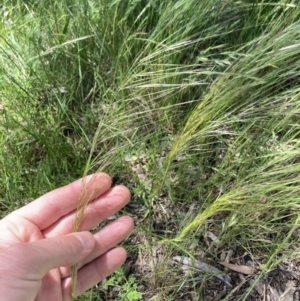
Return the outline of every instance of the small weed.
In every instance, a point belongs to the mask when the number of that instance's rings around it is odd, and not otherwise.
[[[123,268],[119,268],[109,279],[106,283],[105,281],[105,286],[110,287],[108,286],[120,288],[119,289],[118,298],[118,300],[129,301],[137,301],[142,300],[142,296],[143,296],[138,290],[138,284],[136,279],[134,275],[131,275],[127,278],[125,277]]]

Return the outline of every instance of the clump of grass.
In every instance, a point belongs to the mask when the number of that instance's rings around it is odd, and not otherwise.
[[[93,1],[48,1],[49,6],[33,1],[29,4],[7,1],[2,6],[2,22],[0,26],[1,93],[4,110],[0,110],[0,145],[0,165],[3,172],[0,196],[3,201],[0,210],[5,213],[23,204],[13,201],[23,199],[30,200],[41,193],[90,172],[105,171],[138,193],[132,198],[146,208],[143,223],[138,229],[139,235],[148,237],[150,254],[153,240],[164,242],[163,251],[166,261],[175,253],[193,255],[188,246],[198,238],[199,229],[211,219],[215,222],[221,243],[217,250],[226,249],[229,245],[244,248],[247,252],[263,254],[266,272],[281,261],[277,254],[294,255],[288,250],[293,230],[298,225],[299,129],[297,123],[299,112],[299,7],[292,1],[269,3],[257,1],[149,1]],[[175,298],[183,288],[183,283],[163,276],[169,273],[165,264],[153,270],[153,285],[163,299],[165,287],[176,287],[170,294]],[[156,218],[169,213],[173,227],[165,232],[173,234],[159,237],[154,233],[153,224]],[[79,230],[85,208],[90,199],[84,187],[79,198],[74,232]],[[271,246],[262,243],[266,236],[285,225],[289,226],[287,238],[283,243],[280,234]],[[127,160],[135,154],[142,158],[141,164]],[[137,169],[138,164],[143,166],[146,178],[141,177]],[[161,217],[160,222],[166,225],[170,222],[167,217]],[[76,282],[76,267],[73,267],[73,282]]]

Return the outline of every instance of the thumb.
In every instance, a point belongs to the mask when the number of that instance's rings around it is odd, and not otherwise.
[[[63,266],[71,266],[76,264],[82,260],[91,253],[95,245],[95,241],[93,236],[90,232],[84,231],[86,232],[80,232],[60,237],[50,238],[45,239],[33,242],[16,244],[9,247],[4,251],[9,259],[5,262],[9,262],[9,267],[6,267],[11,271],[15,269],[18,271],[18,275],[22,275],[29,280],[39,280],[43,278],[49,270]],[[4,255],[1,251],[0,255]]]

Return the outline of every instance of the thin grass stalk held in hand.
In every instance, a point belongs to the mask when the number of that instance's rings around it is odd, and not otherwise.
[[[83,178],[82,188],[81,189],[77,206],[75,219],[74,224],[73,232],[77,232],[80,231],[81,225],[84,218],[84,212],[86,207],[93,197],[95,189],[92,190],[88,195],[84,192],[89,191],[91,191],[89,189],[94,179],[96,174],[92,177],[88,183],[86,183],[86,174]],[[73,266],[72,267],[71,273],[72,289],[72,299],[75,300],[76,298],[76,289],[77,275],[77,271],[78,265],[77,264]]]
[[[81,191],[80,192],[76,210],[76,214],[74,223],[73,232],[77,232],[80,231],[81,225],[84,218],[84,213],[85,209],[88,204],[92,199],[96,188],[92,190],[92,192],[88,195],[84,192],[89,191],[89,185],[92,185],[94,179],[98,172],[95,173],[88,183],[86,183],[86,177],[91,166],[93,164],[92,159],[92,155],[95,150],[96,142],[100,133],[101,126],[100,122],[92,142],[91,148],[88,159],[86,164],[82,181]],[[77,275],[77,271],[78,265],[73,265],[71,272],[71,278],[72,288],[71,290],[72,300],[76,300],[76,291]],[[100,171],[100,169],[97,170]]]

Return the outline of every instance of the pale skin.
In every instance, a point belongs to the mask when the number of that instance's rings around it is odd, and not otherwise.
[[[130,191],[124,186],[116,186],[111,189],[111,180],[108,175],[101,173],[94,176],[87,176],[86,181],[90,183],[87,187],[92,195],[92,201],[87,205],[80,231],[72,234],[78,199],[83,181],[79,180],[50,192],[27,205],[11,213],[0,221],[0,300],[17,301],[71,301],[71,282],[70,273],[72,265],[78,264],[78,271],[76,291],[79,295],[99,282],[112,273],[123,264],[126,258],[126,252],[122,247],[114,247],[130,234],[133,228],[133,220],[127,216],[123,216],[109,224],[93,235],[89,231],[125,206],[130,201]]]

